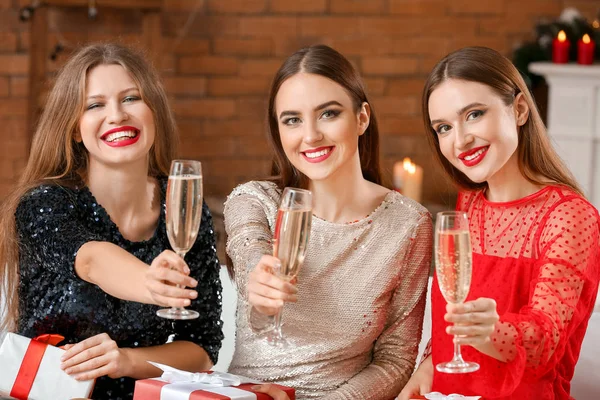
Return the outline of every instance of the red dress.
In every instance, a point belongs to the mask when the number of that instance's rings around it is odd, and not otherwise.
[[[478,372],[467,374],[434,373],[433,390],[447,394],[479,395],[486,399],[570,399],[570,383],[597,294],[600,277],[600,218],[596,209],[582,197],[571,190],[561,186],[548,186],[538,192],[517,201],[497,203],[487,201],[482,192],[464,192],[459,195],[457,209],[468,212],[473,253],[473,272],[471,286],[467,301],[482,297],[495,298],[500,319],[492,336],[493,343],[500,352],[506,352],[510,361],[505,363],[485,355],[469,346],[461,346],[464,360],[478,362],[481,367]],[[434,364],[451,360],[453,352],[452,337],[444,332],[448,323],[444,321],[446,303],[435,280],[432,289],[432,360]]]

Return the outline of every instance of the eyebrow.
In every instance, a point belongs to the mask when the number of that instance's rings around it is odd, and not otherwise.
[[[469,109],[475,107],[486,107],[486,105],[482,103],[476,102],[472,103],[471,103],[461,108],[461,109],[457,111],[457,115],[461,115]],[[433,125],[440,122],[442,122],[444,121],[440,119],[436,119],[431,121],[431,125]]]
[[[314,111],[318,111],[323,109],[332,105],[336,105],[342,107],[343,107],[342,104],[337,101],[333,100],[321,104],[314,108]],[[288,110],[290,111],[285,111],[281,112],[279,118],[281,118],[285,116],[296,116],[302,114],[298,111]]]
[[[131,87],[119,92],[119,95],[132,91],[138,91],[140,90],[136,87]],[[102,95],[91,95],[93,96],[89,96],[85,99],[89,100],[92,99],[104,98],[106,96]]]

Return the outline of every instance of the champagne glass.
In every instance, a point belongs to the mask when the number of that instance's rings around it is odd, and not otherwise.
[[[311,191],[289,187],[284,189],[281,199],[275,227],[273,255],[280,260],[281,266],[275,273],[284,280],[289,281],[296,277],[304,261],[310,235],[312,216],[312,196]],[[267,341],[271,344],[278,347],[287,347],[291,345],[283,336],[281,328],[282,309],[274,316],[274,328],[267,333]]]
[[[437,213],[435,239],[435,258],[436,272],[440,290],[447,303],[459,304],[465,301],[470,289],[472,270],[472,253],[467,215],[463,212],[452,211]],[[460,344],[454,343],[454,356],[451,362],[440,363],[435,366],[438,371],[446,373],[467,373],[477,371],[480,367],[477,363],[464,361],[460,351]]]
[[[200,162],[191,160],[172,160],[166,195],[166,224],[168,239],[174,251],[183,259],[195,242],[201,222],[203,202],[202,187],[202,171]],[[158,310],[157,315],[164,318],[178,320],[194,319],[199,317],[199,312],[178,307]]]

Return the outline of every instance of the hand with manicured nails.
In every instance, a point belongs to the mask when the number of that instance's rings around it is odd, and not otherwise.
[[[496,303],[494,299],[488,298],[479,298],[475,300],[458,304],[454,304],[448,303],[446,307],[447,312],[444,317],[446,321],[456,325],[446,327],[446,332],[451,335],[459,335],[453,340],[460,345],[469,345],[482,352],[488,354],[488,349],[492,342],[490,336],[494,331],[496,323],[500,320],[496,308]]]
[[[66,351],[61,358],[61,368],[68,374],[80,381],[95,379],[102,376],[108,376],[113,379],[127,376],[132,364],[126,350],[118,347],[115,341],[110,338],[108,334],[104,333],[92,337],[76,344],[69,344],[63,347]]]
[[[165,250],[153,260],[145,275],[145,286],[148,291],[150,302],[155,305],[173,307],[185,307],[190,305],[192,299],[197,298],[197,292],[194,290],[185,289],[185,287],[197,287],[197,281],[189,276],[190,270],[184,260],[171,250]]]
[[[280,267],[280,262],[277,258],[267,255],[263,255],[258,264],[252,270],[249,275],[248,288],[248,301],[259,313],[270,316],[275,315],[283,306],[284,302],[297,302],[297,288],[295,284],[295,279],[289,282],[274,274]]]

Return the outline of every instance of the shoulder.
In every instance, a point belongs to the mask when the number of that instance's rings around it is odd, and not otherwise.
[[[269,204],[278,204],[281,194],[280,190],[275,183],[267,181],[251,181],[246,183],[245,183],[238,186],[232,191],[225,202],[225,206],[234,199],[241,196],[250,196],[259,199],[262,203]]]
[[[35,187],[26,192],[21,198],[17,210],[22,209],[55,207],[62,208],[71,205],[75,205],[79,189],[76,187],[71,187],[54,184],[43,184]]]
[[[574,225],[584,223],[590,227],[595,225],[597,231],[600,224],[600,217],[598,211],[586,198],[569,188],[561,186],[551,186],[544,201],[548,204],[548,210],[546,213],[546,225],[554,224],[555,225],[564,226],[568,228]]]
[[[395,191],[390,191],[385,198],[384,202],[392,213],[402,214],[403,215],[411,220],[418,221],[422,219],[431,219],[431,216],[428,210],[421,204]]]
[[[473,204],[475,200],[482,192],[482,190],[471,191],[463,190],[458,193],[456,208],[457,211],[467,211]]]

